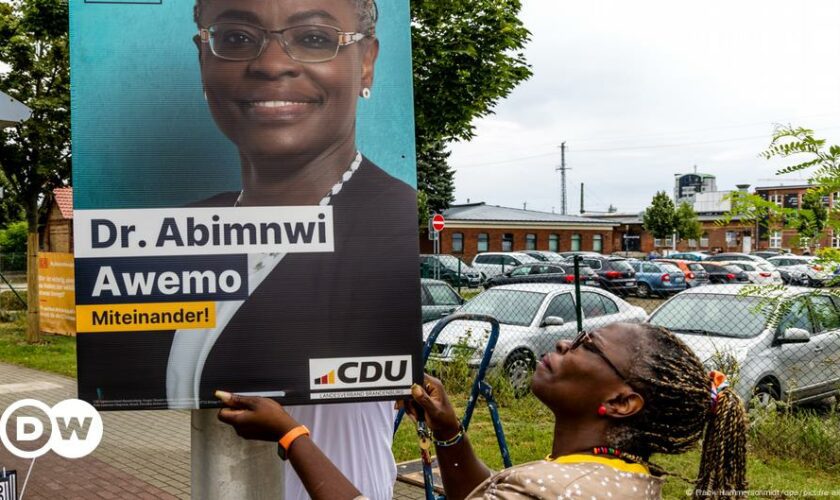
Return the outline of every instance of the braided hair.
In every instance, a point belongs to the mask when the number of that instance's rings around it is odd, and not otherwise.
[[[743,403],[730,387],[721,390],[713,406],[711,395],[712,380],[701,362],[688,346],[665,328],[646,324],[632,325],[640,330],[644,339],[636,348],[636,363],[631,367],[627,382],[645,399],[645,405],[637,415],[614,424],[607,436],[610,445],[636,454],[647,461],[652,453],[676,454],[690,449],[703,437],[702,457],[694,497],[706,497],[709,492],[718,498],[734,498],[746,488],[746,445],[747,419]],[[662,474],[667,472],[652,464],[652,471]]]
[[[348,0],[354,4],[357,12],[359,23],[358,31],[364,33],[374,33],[376,24],[378,20],[378,7],[375,0]],[[194,20],[197,25],[200,25],[200,21],[203,5],[213,0],[196,0],[194,11]]]

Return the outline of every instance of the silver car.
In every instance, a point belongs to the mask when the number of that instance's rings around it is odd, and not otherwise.
[[[819,264],[816,257],[801,256],[795,255],[780,255],[768,259],[769,262],[778,268],[783,268],[797,278],[805,286],[823,286],[829,282],[833,277],[831,273],[825,270],[823,266]]]
[[[746,295],[744,287],[735,284],[692,288],[672,298],[652,313],[649,323],[670,329],[689,345],[709,369],[722,370],[732,377],[736,391],[747,402],[755,395],[761,404],[767,404],[773,399],[799,403],[822,399],[840,393],[840,300],[824,291],[797,287],[771,291],[754,290]]]
[[[574,286],[558,284],[514,284],[494,287],[478,295],[459,309],[459,313],[483,314],[495,317],[500,323],[500,333],[497,345],[490,362],[491,366],[503,367],[518,395],[528,391],[531,372],[542,355],[553,350],[558,340],[574,338],[577,333],[574,293]],[[592,329],[616,322],[643,322],[648,317],[644,309],[632,305],[603,289],[581,286],[581,303],[584,329]],[[432,351],[432,356],[445,362],[454,360],[458,354],[468,354],[470,366],[478,366],[489,334],[489,325],[479,322],[455,321],[442,331]],[[436,324],[436,322],[424,324],[424,340]]]

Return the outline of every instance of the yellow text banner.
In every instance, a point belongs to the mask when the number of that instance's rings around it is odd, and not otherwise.
[[[212,328],[216,326],[215,302],[181,302],[179,303],[155,303],[133,304],[103,305],[79,305],[76,310],[77,332],[90,333],[148,331]]]

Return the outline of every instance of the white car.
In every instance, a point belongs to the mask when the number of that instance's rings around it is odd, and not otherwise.
[[[779,268],[783,268],[790,273],[801,278],[803,286],[822,286],[833,278],[832,274],[817,262],[818,258],[811,256],[783,255],[768,258],[768,262]]]
[[[511,270],[515,267],[525,264],[540,263],[541,261],[529,255],[519,252],[487,252],[476,255],[473,260],[471,267],[483,273],[487,279]]]
[[[773,399],[798,403],[826,398],[840,393],[840,300],[827,291],[793,287],[745,296],[741,285],[715,285],[692,288],[671,298],[651,314],[649,323],[667,328],[676,334],[693,350],[709,369],[721,370],[730,375],[736,391],[746,403],[755,395],[763,406]]]
[[[781,274],[773,265],[765,262],[751,261],[718,261],[718,263],[726,265],[732,265],[744,270],[752,284],[761,285],[780,285],[784,283],[782,279]]]
[[[455,312],[490,315],[500,322],[500,335],[490,362],[491,366],[503,367],[517,394],[525,394],[529,389],[531,373],[542,355],[553,350],[558,340],[574,338],[578,332],[575,309],[574,286],[559,284],[514,284],[494,287],[479,294]],[[455,321],[443,329],[433,346],[432,357],[445,362],[454,360],[459,354],[469,356],[468,365],[478,367],[491,329],[488,323],[469,321]],[[581,286],[581,304],[584,329],[594,329],[616,322],[644,322],[647,318],[646,310],[630,304],[601,288]],[[424,324],[424,341],[438,322]]]

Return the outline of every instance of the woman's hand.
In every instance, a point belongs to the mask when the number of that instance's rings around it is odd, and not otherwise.
[[[281,405],[273,400],[267,398],[242,396],[218,390],[215,394],[227,407],[220,410],[218,416],[219,420],[232,426],[240,437],[252,440],[277,441],[290,430],[299,425],[292,417],[287,414]]]
[[[437,440],[446,440],[454,436],[460,431],[460,423],[451,404],[440,380],[425,374],[424,386],[414,385],[411,392],[415,403],[424,409],[426,422]],[[406,410],[416,419],[416,414],[412,404]]]

